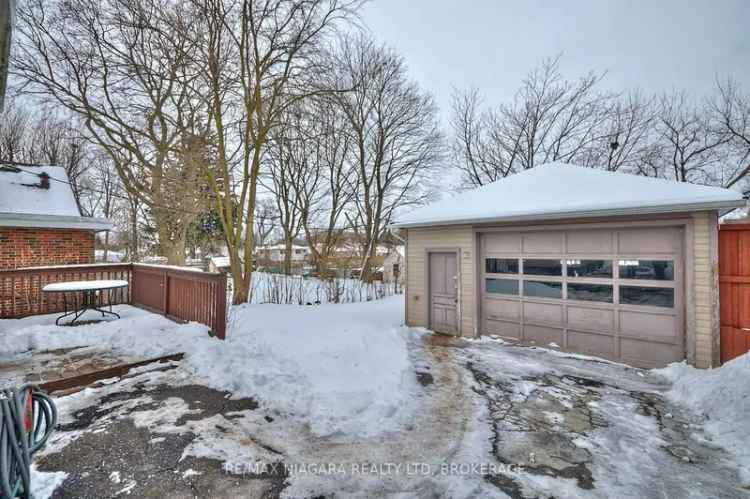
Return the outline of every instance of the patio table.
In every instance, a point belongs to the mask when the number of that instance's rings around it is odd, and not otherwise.
[[[74,325],[77,320],[88,310],[93,310],[101,313],[103,318],[107,314],[120,318],[119,314],[112,311],[111,298],[107,292],[107,303],[109,310],[103,309],[99,299],[103,291],[110,291],[116,289],[124,288],[129,285],[128,281],[122,280],[92,280],[88,281],[75,281],[54,283],[45,285],[41,290],[45,293],[62,293],[65,313],[56,319],[55,324],[59,325],[61,320],[69,315],[75,315],[68,325]],[[83,298],[80,305],[69,312],[66,294],[71,292],[82,293]]]

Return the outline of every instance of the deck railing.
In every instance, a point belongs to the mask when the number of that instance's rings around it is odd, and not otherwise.
[[[0,270],[0,318],[12,318],[61,312],[63,308],[62,293],[43,293],[42,288],[47,284],[57,282],[111,279],[125,280],[129,282],[129,287],[110,291],[108,297],[112,304],[128,304],[162,314],[174,320],[199,322],[209,327],[212,335],[224,339],[226,334],[227,290],[225,275],[181,269],[174,267],[127,263],[123,264],[102,264],[38,267],[10,270]]]

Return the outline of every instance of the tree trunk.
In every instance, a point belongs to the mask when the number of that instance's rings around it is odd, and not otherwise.
[[[245,284],[245,280],[242,275],[240,271],[236,272],[232,272],[233,285],[233,289],[232,304],[237,305],[249,302],[250,298],[250,286]]]
[[[286,275],[291,274],[292,266],[292,240],[288,238],[285,241],[285,249],[283,266],[283,270]]]
[[[131,201],[130,204],[131,231],[130,244],[130,259],[132,263],[138,261],[138,251],[139,243],[138,238],[137,215],[138,215],[137,202]]]

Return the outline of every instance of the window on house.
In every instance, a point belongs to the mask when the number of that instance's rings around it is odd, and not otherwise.
[[[665,288],[638,286],[619,286],[620,299],[619,300],[621,304],[638,305],[652,306],[670,308],[674,307],[674,288]]]
[[[568,282],[567,287],[567,298],[573,300],[590,301],[612,303],[613,301],[613,286],[607,285],[576,283]]]
[[[485,272],[488,273],[511,274],[518,274],[519,268],[519,262],[517,258],[510,259],[504,258],[485,258]]]
[[[514,295],[519,295],[519,281],[512,279],[501,279],[487,278],[485,281],[485,289],[487,293],[495,294]]]
[[[553,282],[533,281],[525,280],[523,287],[523,295],[529,297],[552,298],[562,299],[562,282]]]
[[[632,259],[623,259],[619,261],[619,272],[620,278],[625,279],[656,280],[670,281],[674,280],[674,262],[670,260],[654,260]]]
[[[562,261],[558,259],[523,259],[523,274],[528,275],[555,276],[562,276]]]
[[[608,260],[587,260],[569,259],[566,260],[567,272],[567,277],[592,277],[607,278],[612,277],[612,261]]]

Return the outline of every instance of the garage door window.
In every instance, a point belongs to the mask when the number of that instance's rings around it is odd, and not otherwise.
[[[501,279],[487,278],[485,281],[485,289],[487,293],[495,294],[514,295],[519,295],[519,281],[512,279]]]
[[[551,298],[562,299],[562,282],[552,282],[532,281],[524,280],[523,292],[524,296],[532,297]]]
[[[674,308],[674,288],[668,288],[648,287],[640,286],[619,286],[620,304],[655,306],[658,307]]]
[[[567,277],[587,277],[608,278],[612,277],[612,260],[566,260],[567,272]]]
[[[668,281],[674,280],[674,263],[670,260],[653,260],[630,259],[619,261],[619,270],[620,278],[627,279],[657,280]]]
[[[487,258],[485,261],[485,269],[486,273],[513,274],[518,274],[519,270],[519,260],[515,258],[511,259],[505,258]]]
[[[613,286],[609,285],[590,284],[569,282],[567,285],[567,298],[573,300],[589,301],[609,303],[613,303]]]
[[[523,273],[527,275],[554,276],[562,276],[562,261],[558,259],[523,259]]]

